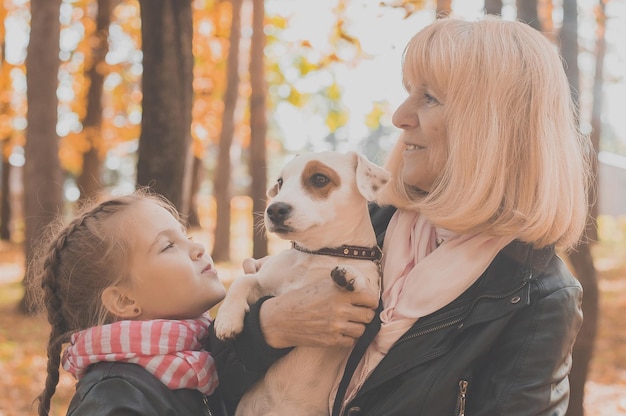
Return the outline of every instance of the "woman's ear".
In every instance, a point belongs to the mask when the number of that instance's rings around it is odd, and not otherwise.
[[[112,314],[120,318],[127,319],[133,319],[138,317],[141,313],[141,308],[137,301],[128,293],[128,289],[117,286],[108,286],[103,292],[101,296],[101,300],[105,308]]]

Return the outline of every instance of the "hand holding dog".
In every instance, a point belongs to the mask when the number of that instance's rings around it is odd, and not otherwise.
[[[361,287],[352,292],[341,289],[329,278],[319,281],[314,281],[310,284],[286,294],[269,299],[263,303],[260,312],[261,327],[267,343],[274,348],[282,348],[296,346],[319,347],[331,347],[335,346],[350,347],[363,334],[366,325],[374,318],[375,310],[378,305],[378,293],[372,289]]]

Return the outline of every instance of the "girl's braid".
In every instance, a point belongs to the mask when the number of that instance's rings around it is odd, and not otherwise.
[[[51,399],[55,392],[59,381],[59,369],[61,362],[61,354],[63,343],[68,342],[70,333],[85,328],[75,328],[68,320],[66,316],[66,306],[63,301],[59,272],[62,261],[62,255],[67,245],[72,239],[79,229],[84,228],[87,221],[94,220],[98,221],[106,218],[99,218],[102,213],[110,215],[118,212],[120,207],[128,205],[129,201],[125,200],[114,199],[100,204],[71,221],[65,229],[53,239],[49,246],[47,255],[44,259],[41,277],[41,287],[43,291],[44,302],[51,329],[47,351],[47,374],[45,387],[39,398],[39,405],[38,412],[40,416],[48,415],[50,408]]]

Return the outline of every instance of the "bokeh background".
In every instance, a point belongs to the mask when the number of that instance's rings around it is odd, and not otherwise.
[[[265,206],[265,191],[286,159],[299,152],[324,150],[359,151],[380,164],[399,133],[391,124],[391,114],[405,96],[401,81],[402,49],[413,34],[439,16],[450,14],[466,19],[478,19],[488,13],[526,22],[548,36],[561,54],[579,109],[580,129],[591,137],[598,157],[589,232],[576,251],[562,254],[585,288],[585,324],[574,351],[572,402],[568,415],[626,416],[626,326],[622,317],[626,301],[626,5],[624,0],[97,0],[0,0],[0,271],[0,416],[36,414],[33,402],[44,383],[48,326],[43,317],[30,307],[24,283],[30,280],[29,266],[48,224],[57,214],[69,218],[82,203],[97,195],[126,193],[138,186],[149,186],[168,197],[187,216],[193,237],[207,244],[227,285],[239,272],[242,259],[260,256],[286,248],[288,243],[263,233],[258,214]],[[64,415],[75,382],[64,372],[51,410],[53,415]]]

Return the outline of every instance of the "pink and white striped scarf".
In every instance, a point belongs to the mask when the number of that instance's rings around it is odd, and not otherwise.
[[[85,374],[89,365],[99,362],[127,362],[142,366],[172,390],[181,388],[196,389],[205,394],[212,394],[218,384],[218,378],[213,358],[208,351],[202,349],[201,340],[206,337],[212,320],[207,312],[198,319],[184,320],[167,320],[163,319],[144,321],[134,321],[126,320],[87,329],[73,334],[62,358],[63,368],[79,379]]]

